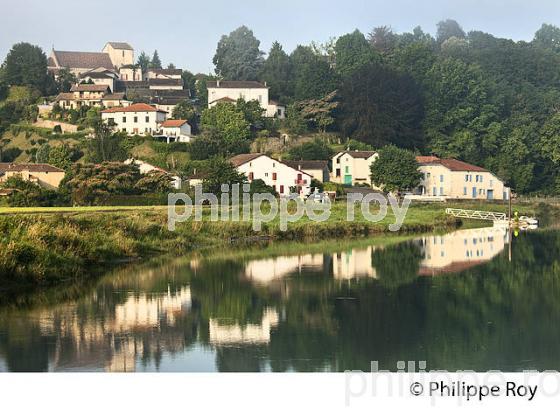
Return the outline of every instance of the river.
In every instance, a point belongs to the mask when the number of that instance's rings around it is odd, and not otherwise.
[[[162,258],[115,269],[94,282],[45,291],[32,297],[12,300],[0,306],[0,371],[75,371],[142,372],[323,371],[368,370],[374,360],[381,369],[397,371],[397,361],[426,361],[426,369],[518,371],[528,369],[560,371],[560,231],[548,230],[522,233],[512,237],[501,228],[479,228],[411,238],[391,237],[317,243],[278,243],[234,250],[211,250],[175,258]]]

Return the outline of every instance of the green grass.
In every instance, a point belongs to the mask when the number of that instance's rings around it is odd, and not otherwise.
[[[389,233],[389,225],[396,221],[390,210],[386,219],[377,223],[368,222],[358,211],[354,222],[346,221],[346,207],[344,203],[333,204],[330,220],[323,222],[314,222],[305,217],[288,225],[287,231],[280,230],[279,218],[264,224],[260,232],[253,231],[251,222],[210,221],[210,209],[204,208],[202,221],[191,220],[178,223],[175,232],[167,230],[167,206],[151,206],[40,208],[0,208],[0,286],[19,284],[32,286],[58,283],[79,277],[98,274],[109,264],[119,260],[127,260],[165,254],[181,254],[189,250],[220,247],[228,244],[232,238],[240,239],[237,246],[243,247],[247,238],[266,236],[279,240],[308,240],[306,244],[293,245],[292,250],[313,248],[313,241],[340,238],[357,238]],[[435,230],[454,229],[460,222],[444,214],[444,208],[452,204],[417,204],[410,207],[399,234],[379,235],[380,241],[399,241],[416,233]],[[514,208],[528,214],[535,211],[537,205]],[[481,208],[498,211],[499,207],[483,204]],[[468,227],[481,226],[484,222],[468,222]],[[276,245],[277,250],[288,251]]]

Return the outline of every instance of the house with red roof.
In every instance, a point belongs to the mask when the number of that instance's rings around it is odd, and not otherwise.
[[[124,107],[116,107],[103,110],[101,113],[102,120],[113,127],[114,131],[120,131],[125,132],[129,135],[153,135],[159,132],[160,125],[166,121],[168,113],[151,105],[143,103],[138,103]]]
[[[187,120],[177,119],[169,119],[161,123],[159,129],[159,133],[154,135],[154,138],[161,139],[168,143],[173,142],[183,142],[188,143],[192,141],[191,127]]]
[[[422,174],[422,179],[420,184],[415,193],[427,197],[441,197],[449,199],[494,200],[505,200],[509,198],[510,191],[498,177],[487,169],[452,158],[444,159],[434,156],[419,156],[415,158],[419,164],[419,170]]]

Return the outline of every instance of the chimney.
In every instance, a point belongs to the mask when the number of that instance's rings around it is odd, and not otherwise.
[[[217,86],[219,89],[221,81],[221,80],[218,79],[217,82]]]
[[[265,81],[264,84],[265,88],[267,85],[267,81]]]
[[[300,170],[301,172],[302,168],[301,164],[298,164],[298,170]]]

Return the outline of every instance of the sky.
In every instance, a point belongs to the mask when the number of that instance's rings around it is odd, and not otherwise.
[[[305,0],[167,0],[163,1],[145,0],[20,0],[16,1],[0,0],[0,57],[2,61],[13,44],[23,41],[38,45],[48,54],[52,48],[71,51],[100,51],[107,41],[126,41],[134,47],[137,56],[142,50],[151,55],[156,48],[164,65],[173,62],[178,67],[194,72],[211,73],[214,69],[212,59],[221,36],[242,25],[247,25],[261,42],[261,50],[267,51],[274,40],[279,41],[287,52],[291,52],[298,44],[308,44],[312,41],[322,42],[357,29],[367,34],[375,26],[389,25],[397,32],[407,32],[419,25],[426,31],[435,34],[437,21],[448,18],[456,19],[466,31],[479,30],[491,33],[496,36],[529,41],[543,22],[560,26],[560,0]]]

